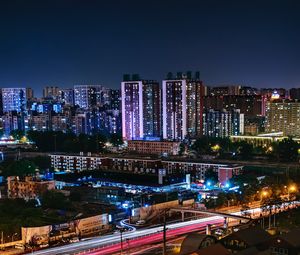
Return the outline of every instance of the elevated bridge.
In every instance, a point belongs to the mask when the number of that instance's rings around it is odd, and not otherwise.
[[[172,212],[181,212],[182,216],[182,221],[184,221],[184,219],[185,213],[202,214],[213,216],[219,216],[224,218],[224,227],[228,226],[227,225],[227,219],[232,219],[239,220],[243,223],[247,223],[251,221],[251,217],[247,217],[239,215],[238,215],[235,213],[233,214],[221,212],[206,210],[197,209],[186,207],[177,207],[175,208],[170,208],[169,211]]]

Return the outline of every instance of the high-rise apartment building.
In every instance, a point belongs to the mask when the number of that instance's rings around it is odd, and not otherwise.
[[[110,107],[108,107],[112,110],[119,110],[120,112],[121,108],[121,91],[117,89],[115,90],[110,90],[110,95],[109,93],[110,99]]]
[[[45,88],[44,86],[43,93],[43,97],[46,98],[56,98],[60,95],[59,94],[60,89],[58,87],[54,86],[46,86]]]
[[[124,80],[121,84],[122,123],[123,139],[128,140],[135,140],[144,139],[148,137],[160,137],[160,92],[159,83],[155,81],[151,80],[141,80],[133,74],[132,79],[124,77]]]
[[[239,110],[235,110],[227,111],[226,110],[216,111],[211,109],[207,110],[203,113],[203,135],[211,137],[228,137],[232,135],[242,135],[244,132],[244,114],[241,114]]]
[[[182,140],[188,137],[196,137],[202,135],[202,116],[203,102],[202,97],[204,94],[204,88],[199,78],[199,74],[197,72],[195,78],[192,78],[190,71],[186,74],[178,73],[176,78],[173,80],[171,74],[167,75],[169,76],[167,80],[163,80],[162,89],[162,106],[163,138],[170,140]]]
[[[27,100],[32,100],[34,97],[34,93],[33,89],[28,87],[27,89],[26,87],[26,96]]]
[[[60,89],[59,93],[58,98],[60,102],[64,103],[64,105],[66,105],[73,106],[74,104],[74,89],[70,88],[66,88],[64,89]]]
[[[218,110],[220,111],[224,109],[228,110],[240,109],[240,112],[244,114],[246,118],[251,118],[263,115],[263,97],[259,95],[225,95],[223,96],[206,96],[203,98],[204,104],[205,109],[210,110],[208,109]]]
[[[296,99],[300,100],[300,88],[294,88],[290,89],[289,93],[290,95],[290,99]]]
[[[79,106],[81,108],[86,109],[101,105],[103,100],[103,94],[102,96],[103,90],[103,86],[99,85],[75,85],[74,88],[74,95],[75,105]]]
[[[16,130],[26,130],[25,117],[22,113],[12,112],[6,112],[0,119],[1,124],[3,133],[6,135],[10,135],[11,131]]]
[[[2,98],[3,112],[9,112],[13,111],[20,112],[24,112],[26,109],[26,89],[24,88],[2,88]]]
[[[29,116],[28,117],[28,125],[31,130],[38,131],[47,131],[51,129],[51,116],[48,114],[42,113],[40,114],[33,114]]]
[[[267,133],[276,132],[283,132],[283,135],[288,136],[293,136],[300,137],[300,101],[294,100],[282,100],[271,100],[267,102],[266,109],[265,130]]]
[[[233,95],[239,95],[240,93],[241,86],[235,85],[227,85],[229,86],[224,86],[210,87],[209,90],[209,95],[216,96]]]
[[[55,131],[59,131],[66,132],[71,130],[71,122],[69,118],[67,116],[58,114],[51,117],[51,130]]]

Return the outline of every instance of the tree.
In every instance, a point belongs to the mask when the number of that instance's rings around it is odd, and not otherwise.
[[[288,138],[286,138],[281,141],[277,143],[274,143],[272,147],[273,147],[273,154],[279,161],[288,162],[293,162],[297,160],[298,158],[298,154],[299,144],[296,142],[290,137]]]
[[[8,165],[3,167],[2,172],[3,176],[7,177],[8,176],[18,176],[22,177],[27,175],[31,175],[34,174],[37,167],[36,166],[32,161],[26,159],[23,159],[15,161],[9,163]]]
[[[38,156],[34,158],[32,158],[33,163],[40,169],[43,170],[52,168],[51,167],[51,158],[48,156]]]
[[[213,185],[217,183],[218,181],[218,175],[216,171],[215,172],[213,168],[210,168],[206,170],[205,173],[205,177],[204,177],[206,182],[210,182]]]
[[[179,148],[179,155],[182,156],[184,154],[185,150],[185,144],[184,143],[180,143]]]
[[[244,175],[246,174],[239,174],[241,175],[237,175],[230,179],[230,183],[234,186],[239,186],[239,189],[240,193],[238,196],[240,202],[246,203],[251,202],[256,199],[257,195],[257,191],[261,188],[259,188],[259,183],[256,176],[254,174],[250,174]]]
[[[208,154],[211,153],[211,149],[210,145],[209,138],[204,136],[205,137],[198,138],[191,147],[194,150],[200,155],[204,154]]]
[[[25,132],[23,130],[17,129],[16,130],[12,130],[10,133],[10,134],[14,139],[19,140],[25,135]]]
[[[119,133],[115,133],[110,136],[110,141],[113,145],[114,146],[118,146],[123,144],[123,139],[121,134]]]
[[[226,193],[222,192],[218,194],[216,201],[216,206],[219,207],[220,207],[226,204],[228,200],[227,197]]]
[[[72,201],[76,202],[80,202],[82,198],[82,196],[80,192],[76,191],[72,191],[70,194],[69,199]]]
[[[246,160],[252,158],[253,154],[253,149],[254,151],[253,145],[246,142],[247,141],[242,141],[237,143],[238,147],[237,150],[238,154],[241,158]]]
[[[50,208],[51,209],[60,209],[62,210],[67,209],[70,207],[70,203],[66,197],[61,193],[57,191],[53,190],[49,190],[45,192],[44,192],[41,198],[43,208],[46,209]]]

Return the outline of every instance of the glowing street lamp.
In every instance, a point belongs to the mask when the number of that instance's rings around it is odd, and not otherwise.
[[[295,185],[290,185],[292,186],[287,187],[288,195],[288,200],[290,200],[290,193],[292,193],[296,191],[296,189],[297,189]]]
[[[267,197],[269,193],[265,190],[261,192],[261,200],[263,200],[263,197]]]
[[[211,147],[211,148],[214,152],[218,152],[221,148],[219,144],[217,144]]]

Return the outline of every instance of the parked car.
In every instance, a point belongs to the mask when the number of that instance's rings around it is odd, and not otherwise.
[[[43,243],[45,244],[40,244],[39,247],[41,248],[45,248],[49,247],[49,244],[47,243]]]

